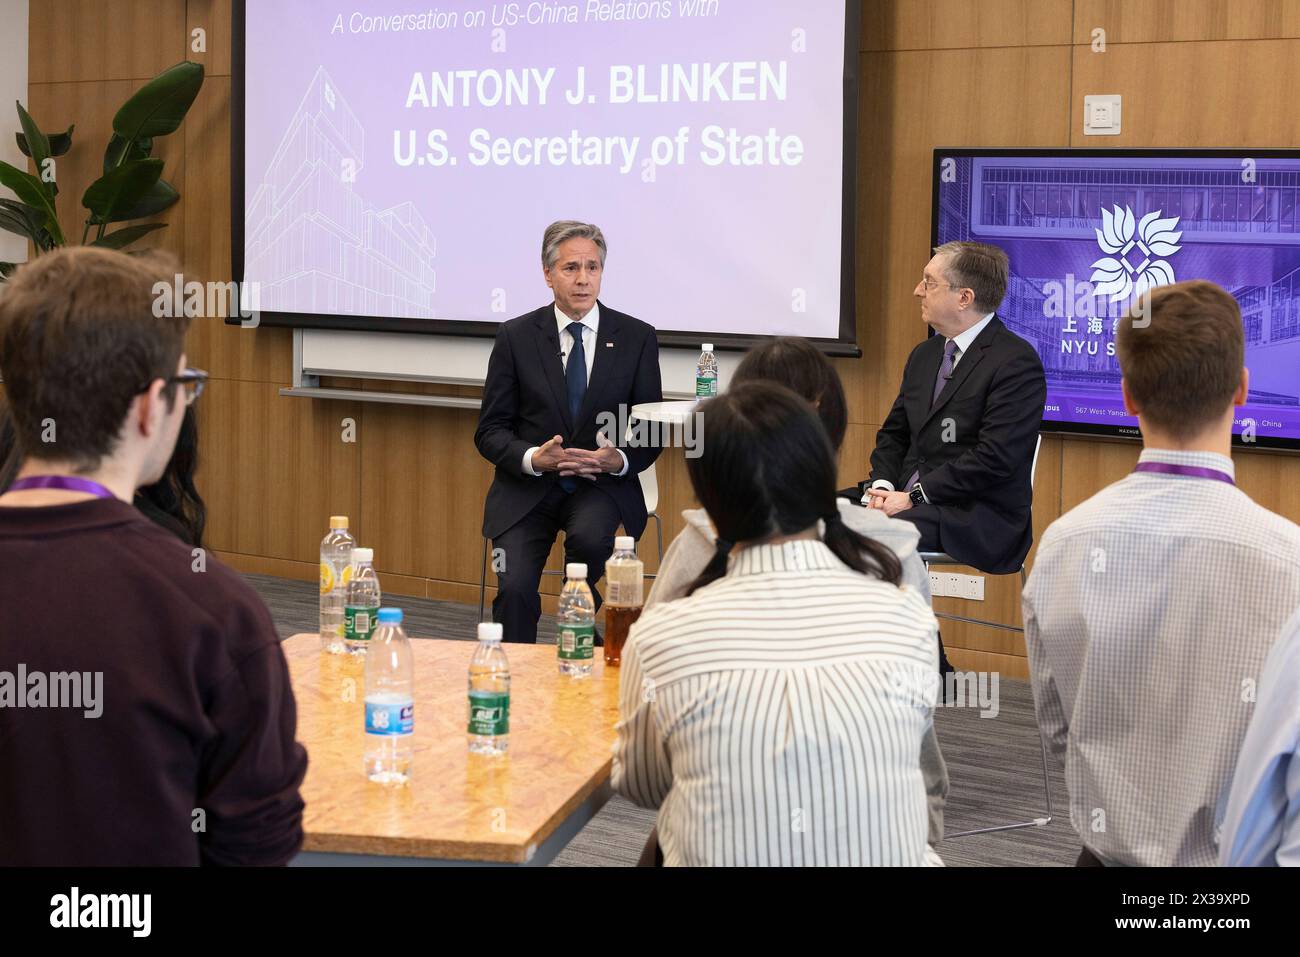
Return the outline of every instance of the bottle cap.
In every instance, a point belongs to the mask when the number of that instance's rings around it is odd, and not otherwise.
[[[373,561],[373,548],[356,547],[353,550],[352,556],[355,563],[367,563]]]
[[[349,525],[349,520],[347,516],[343,515],[335,515],[330,517],[329,526],[332,529],[347,529]]]
[[[615,551],[635,551],[635,539],[630,536],[617,536],[615,539]]]
[[[483,622],[478,624],[477,629],[477,636],[479,641],[501,641],[503,637],[503,627],[500,623],[490,622]]]
[[[712,343],[704,343],[702,346],[702,350],[705,352],[711,352],[715,349]]]
[[[390,607],[381,607],[378,612],[378,622],[381,624],[400,624],[403,618],[403,613],[400,608]]]
[[[566,578],[571,579],[578,579],[585,580],[587,576],[587,565],[584,563],[568,563],[566,566]]]

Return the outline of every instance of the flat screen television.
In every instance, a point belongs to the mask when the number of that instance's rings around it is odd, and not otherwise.
[[[1116,322],[1136,296],[1152,286],[1196,278],[1213,281],[1228,290],[1241,305],[1250,382],[1248,404],[1236,411],[1234,445],[1300,451],[1300,150],[1025,150],[937,149],[934,153],[932,244],[969,239],[1001,246],[1011,259],[1008,291],[999,313],[1010,329],[1036,346],[1045,368],[1048,386],[1043,431],[1118,437],[1138,437],[1138,421],[1124,412],[1114,341]]]

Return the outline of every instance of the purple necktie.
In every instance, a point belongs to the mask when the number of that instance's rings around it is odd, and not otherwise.
[[[934,406],[952,374],[957,345],[955,341],[950,339],[946,343],[944,349],[943,360],[938,373],[933,391],[931,407]]]
[[[950,339],[945,343],[943,359],[936,378],[932,398],[931,409],[938,400],[952,374],[957,345],[955,340]],[[909,490],[919,481],[919,468],[912,475],[904,486],[904,490]]]

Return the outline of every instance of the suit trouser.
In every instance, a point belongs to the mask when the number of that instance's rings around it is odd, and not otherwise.
[[[917,551],[928,552],[938,552],[943,551],[940,539],[939,509],[932,504],[922,503],[899,512],[893,517],[910,522],[916,526],[921,536]],[[946,674],[953,669],[947,658],[940,633],[939,640],[940,674]],[[946,684],[944,692],[946,696]]]
[[[601,607],[602,597],[595,584],[603,577],[605,563],[612,553],[615,533],[622,520],[617,505],[609,494],[580,478],[577,488],[568,494],[556,483],[530,513],[493,540],[494,566],[503,568],[498,573],[498,592],[492,603],[493,621],[503,624],[503,641],[536,643],[541,606],[538,590],[545,563],[559,530],[565,530],[565,563],[580,562],[588,566],[587,581],[592,590],[596,611]]]
[[[940,539],[939,507],[923,502],[897,513],[894,517],[915,524],[922,538],[918,544],[918,550],[936,552],[943,551]]]

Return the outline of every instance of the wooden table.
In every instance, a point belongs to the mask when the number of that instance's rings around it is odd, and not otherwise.
[[[573,679],[559,675],[554,645],[505,645],[512,677],[509,752],[499,759],[469,754],[466,742],[468,665],[476,645],[468,641],[412,639],[416,677],[413,776],[408,787],[389,788],[369,782],[363,774],[364,658],[322,653],[317,634],[296,634],[283,643],[298,707],[298,738],[308,749],[309,763],[303,787],[305,841],[295,865],[503,864],[540,866],[549,863],[608,799],[618,701],[618,669],[606,670],[598,648],[591,678]]]

